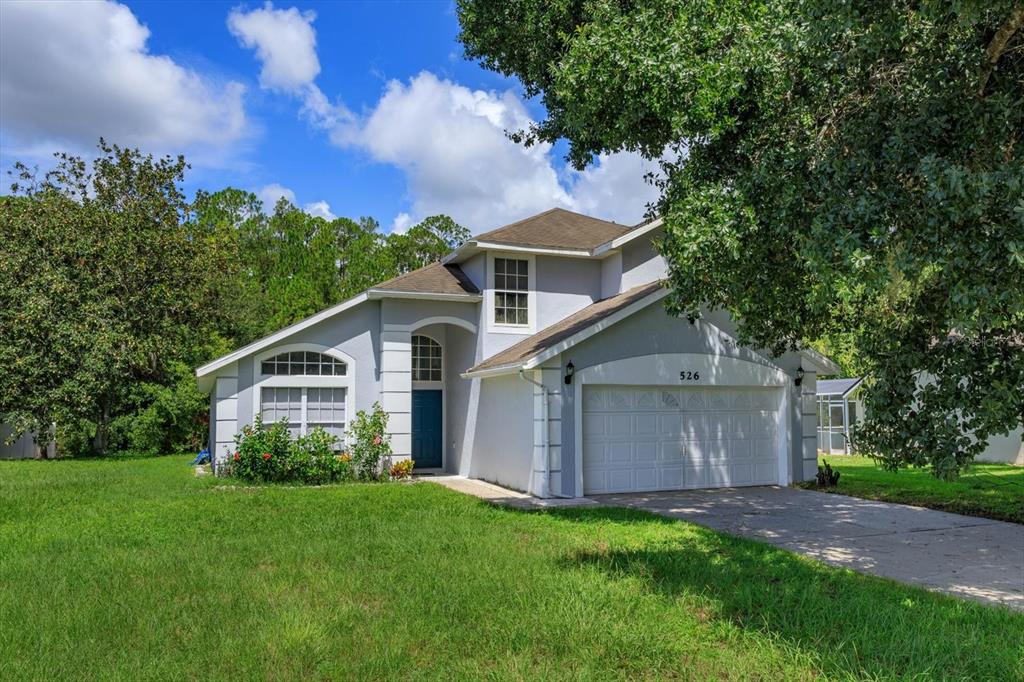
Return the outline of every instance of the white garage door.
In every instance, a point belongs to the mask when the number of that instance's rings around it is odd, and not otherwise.
[[[606,386],[585,386],[583,394],[583,468],[584,490],[586,494],[774,484],[779,480],[777,425],[778,389],[750,387],[738,388],[697,388]]]

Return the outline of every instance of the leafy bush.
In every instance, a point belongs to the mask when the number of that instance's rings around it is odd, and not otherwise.
[[[282,420],[267,427],[258,415],[253,426],[247,426],[235,437],[236,449],[228,461],[227,473],[244,480],[266,482],[299,482],[309,484],[319,484],[351,480],[353,473],[351,458],[335,452],[336,438],[320,428],[315,428],[305,435],[295,440],[290,439],[287,420]]]
[[[360,410],[349,426],[352,439],[352,460],[356,478],[365,481],[387,479],[390,469],[390,458],[392,453],[389,435],[387,433],[388,414],[383,411],[379,403],[374,403],[371,414]]]
[[[400,480],[409,478],[411,475],[414,467],[414,463],[412,459],[407,459],[394,463],[390,468],[389,473],[391,478],[395,480]]]

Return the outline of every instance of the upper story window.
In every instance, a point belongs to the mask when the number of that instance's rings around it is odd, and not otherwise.
[[[442,381],[442,350],[440,345],[429,337],[415,334],[412,338],[412,381],[431,381],[438,382]]]
[[[494,262],[494,324],[506,325],[529,326],[529,261],[524,259],[503,258],[495,257]]]
[[[293,351],[279,354],[261,362],[261,373],[268,376],[273,375],[308,376],[345,376],[347,372],[347,366],[345,362],[327,355],[315,352],[305,351]]]

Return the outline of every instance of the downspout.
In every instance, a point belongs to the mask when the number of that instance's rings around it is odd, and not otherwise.
[[[542,444],[544,455],[544,464],[543,468],[544,480],[544,491],[548,496],[569,499],[575,498],[573,496],[553,491],[551,487],[550,474],[549,399],[551,393],[546,386],[526,376],[524,369],[519,369],[518,376],[523,380],[539,388],[542,392],[542,421],[543,425],[542,434]]]

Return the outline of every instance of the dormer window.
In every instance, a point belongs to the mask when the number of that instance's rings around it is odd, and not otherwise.
[[[519,326],[525,327],[530,325],[529,300],[529,261],[525,259],[494,257],[494,323],[498,325]]]

